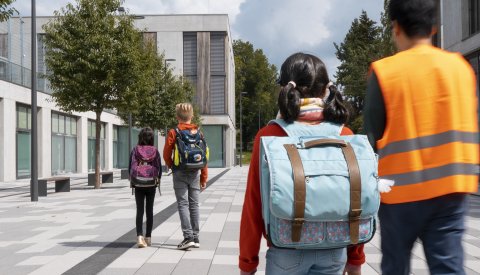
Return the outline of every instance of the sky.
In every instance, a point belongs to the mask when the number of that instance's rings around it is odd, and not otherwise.
[[[383,10],[383,0],[125,0],[123,5],[130,14],[228,14],[233,38],[251,42],[255,48],[261,48],[270,61],[279,68],[284,60],[293,53],[300,51],[316,55],[326,63],[330,78],[334,79],[336,68],[340,63],[335,54],[334,42],[340,44],[348,31],[353,20],[360,16],[362,10],[366,11],[369,17],[379,23],[380,15]],[[53,15],[53,11],[58,9],[75,0],[36,0],[37,15]],[[16,0],[13,6],[24,16],[31,16],[31,0]]]

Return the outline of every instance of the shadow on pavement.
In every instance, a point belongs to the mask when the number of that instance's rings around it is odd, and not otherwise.
[[[84,241],[80,241],[78,242],[64,242],[60,243],[61,245],[69,247],[95,247],[116,248],[122,248],[122,249],[126,248],[130,248],[137,244],[134,242],[106,242]]]

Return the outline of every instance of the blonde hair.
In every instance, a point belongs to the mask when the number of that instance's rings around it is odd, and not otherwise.
[[[180,120],[184,121],[188,121],[192,119],[193,115],[193,108],[191,103],[180,103],[176,105],[175,109],[177,118]]]

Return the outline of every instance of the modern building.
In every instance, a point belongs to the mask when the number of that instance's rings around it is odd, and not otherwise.
[[[480,87],[479,75],[480,61],[480,0],[439,0],[441,19],[439,23],[440,34],[437,41],[437,45],[449,51],[461,53],[472,66],[477,78],[477,96],[478,98]],[[480,120],[480,112],[479,114],[479,122]],[[476,194],[480,195],[480,191]]]
[[[202,119],[202,128],[210,148],[210,167],[228,167],[234,165],[236,145],[234,84],[235,70],[228,15],[146,15],[136,17],[135,23],[139,30],[144,30],[143,37],[156,40],[158,52],[164,54],[167,64],[176,74],[186,76],[192,83],[196,93],[196,104],[199,108]],[[31,17],[14,17],[6,22],[0,23],[0,183],[30,177],[31,81],[30,77],[31,51]],[[95,116],[93,112],[67,114],[59,109],[52,99],[48,85],[42,78],[38,79],[38,110],[37,114],[38,126],[39,177],[70,173],[86,173],[94,169]],[[108,110],[102,114],[101,149],[101,170],[109,170],[127,167],[129,154],[128,137],[128,127],[114,112]],[[37,72],[46,73],[44,57],[42,26],[53,17],[37,17]],[[161,152],[165,138],[159,135],[156,142]],[[136,143],[137,129],[132,129],[132,144]]]

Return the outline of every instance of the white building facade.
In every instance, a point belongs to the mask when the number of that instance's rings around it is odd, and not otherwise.
[[[164,54],[168,66],[178,75],[183,75],[192,82],[196,95],[195,103],[199,108],[202,119],[202,128],[210,148],[210,167],[228,167],[234,165],[236,145],[235,114],[235,70],[231,35],[227,15],[147,15],[136,16],[135,25],[149,38],[156,40],[158,52]],[[31,45],[30,18],[13,17],[9,21],[0,23],[0,183],[30,177],[31,99],[30,84]],[[75,173],[87,173],[94,169],[95,116],[93,112],[68,114],[61,111],[52,99],[47,83],[41,77],[38,81],[38,135],[39,177],[48,177],[52,175]],[[101,169],[107,171],[128,167],[129,148],[128,143],[128,125],[112,112],[103,112],[101,119],[102,123],[101,140]],[[53,17],[38,17],[37,22],[37,43],[38,73],[45,73],[42,26]],[[159,151],[163,151],[164,137],[159,135],[156,140]],[[139,129],[132,129],[132,145],[136,144]]]

